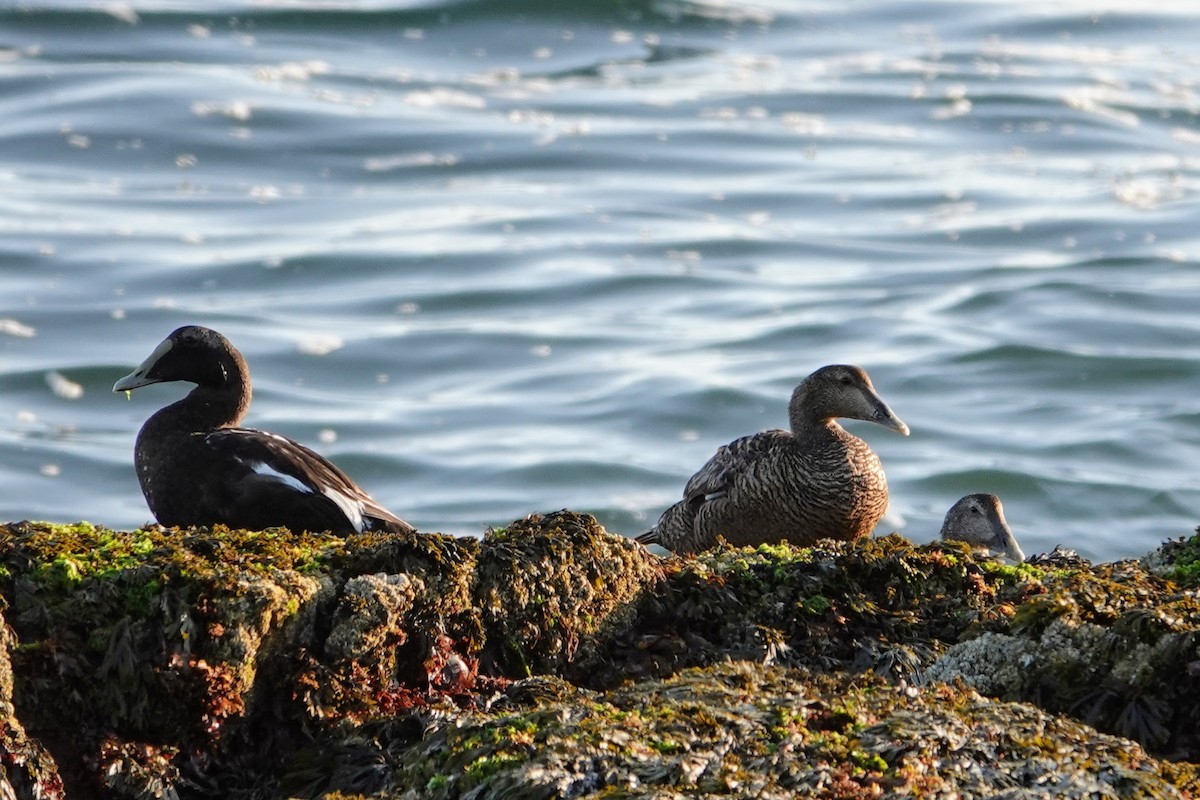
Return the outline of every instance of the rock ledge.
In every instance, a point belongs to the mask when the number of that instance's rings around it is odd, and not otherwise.
[[[1170,542],[1143,560],[1094,565],[1060,551],[1016,568],[993,564],[954,544],[915,546],[897,535],[851,543],[718,549],[694,558],[659,558],[630,540],[607,533],[590,517],[565,511],[522,519],[477,541],[430,534],[339,537],[270,531],[143,529],[124,533],[81,524],[13,523],[0,528],[0,798],[491,798],[736,796],[819,797],[1189,798],[1200,794],[1200,536]]]

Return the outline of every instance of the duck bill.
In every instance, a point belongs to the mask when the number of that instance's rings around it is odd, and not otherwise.
[[[1010,528],[1003,513],[1003,507],[997,497],[991,521],[995,532],[993,540],[999,546],[993,546],[992,550],[1006,559],[1016,563],[1025,562],[1025,556]]]
[[[131,390],[152,384],[160,381],[146,377],[139,368],[132,373],[118,380],[113,387],[113,392],[117,393]]]
[[[876,398],[877,402],[875,414],[872,421],[897,432],[904,436],[908,436],[910,433],[909,427],[899,418],[894,413],[881,399]]]
[[[156,363],[171,347],[171,340],[165,340],[157,346],[150,356],[137,367],[134,371],[120,379],[113,386],[113,393],[124,392],[163,381],[158,378],[150,377],[150,373]]]
[[[1010,531],[1006,529],[1006,533],[1002,553],[1006,558],[1016,563],[1021,563],[1025,561],[1025,555]]]

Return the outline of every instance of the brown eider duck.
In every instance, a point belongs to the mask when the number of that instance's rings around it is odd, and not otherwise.
[[[794,389],[789,405],[790,431],[770,430],[735,440],[724,446],[686,483],[683,500],[665,511],[654,528],[636,538],[642,544],[657,544],[678,553],[697,552],[713,546],[719,536],[736,546],[785,541],[804,546],[823,538],[850,540],[868,535],[888,508],[887,482],[878,457],[864,441],[844,430],[835,418],[859,419],[877,423],[907,436],[910,431],[877,394],[865,370],[851,365],[830,365],[817,370]]]
[[[1006,521],[1001,502],[996,495],[981,493],[965,496],[955,503],[946,514],[940,535],[942,540],[953,540],[965,542],[974,548],[984,548],[1019,563],[1024,561],[1025,557]]]
[[[237,426],[247,412],[251,398],[251,376],[244,358],[221,333],[199,326],[185,326],[171,333],[140,366],[114,384],[114,392],[127,391],[159,382],[186,381],[197,385],[186,397],[154,413],[141,428],[135,447],[136,470],[147,504],[159,523],[169,526],[211,526],[217,524],[253,530],[279,526],[295,531],[328,531],[341,535],[366,531],[412,532],[416,529],[375,502],[343,472],[316,452],[280,435]]]

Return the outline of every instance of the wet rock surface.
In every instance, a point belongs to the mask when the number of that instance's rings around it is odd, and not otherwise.
[[[217,529],[112,531],[87,525],[9,524],[0,530],[0,798],[17,797],[683,797],[1191,797],[1197,793],[1200,755],[1200,537],[1169,542],[1144,560],[1093,565],[1063,552],[1013,568],[978,559],[956,543],[915,546],[898,536],[809,547],[720,548],[693,558],[660,557],[567,511],[519,520],[476,541],[431,534],[370,534],[349,537]]]

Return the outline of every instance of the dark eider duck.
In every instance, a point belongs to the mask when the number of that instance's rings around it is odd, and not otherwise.
[[[279,526],[293,530],[326,531],[342,534],[372,530],[411,532],[414,528],[375,502],[345,474],[319,454],[283,436],[237,426],[247,412],[251,398],[250,373],[244,358],[223,335],[202,326],[185,326],[171,333],[134,372],[116,382],[114,392],[127,391],[158,382],[186,381],[197,385],[186,397],[156,412],[145,422],[137,438],[134,456],[138,477],[149,508],[161,524],[171,526],[211,526],[217,524],[254,530]]]
[[[654,528],[638,537],[643,544],[658,544],[677,553],[697,552],[715,545],[718,535],[738,546],[786,541],[805,546],[821,538],[849,540],[868,535],[888,508],[887,482],[878,457],[864,441],[844,430],[835,418],[869,420],[908,436],[909,430],[876,393],[865,370],[851,365],[830,365],[817,370],[794,389],[789,406],[790,431],[770,430],[735,440],[724,446],[686,483],[683,500],[665,511]]]
[[[1006,521],[1001,502],[996,495],[980,493],[968,495],[960,499],[948,510],[940,533],[941,539],[962,541],[974,548],[984,548],[1018,563],[1024,561],[1025,557]]]

